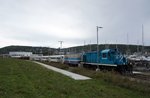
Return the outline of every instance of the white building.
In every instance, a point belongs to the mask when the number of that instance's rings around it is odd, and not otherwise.
[[[32,52],[9,52],[9,56],[12,57],[16,58],[25,57],[30,57],[32,54]]]

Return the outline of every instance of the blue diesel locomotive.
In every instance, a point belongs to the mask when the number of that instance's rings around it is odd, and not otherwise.
[[[99,69],[107,68],[111,69],[112,68],[118,69],[116,70],[122,73],[132,73],[132,66],[128,64],[128,62],[126,58],[117,50],[119,49],[106,49],[98,52],[97,51],[77,54],[70,55],[64,56],[67,57],[63,59],[65,59],[64,61],[69,64],[84,65],[82,66],[87,65],[91,67],[92,66],[94,67],[96,64],[96,67],[101,68]]]

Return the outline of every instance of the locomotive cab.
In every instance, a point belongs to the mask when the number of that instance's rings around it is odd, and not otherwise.
[[[120,52],[116,49],[104,49],[106,50],[102,50],[100,54],[100,63],[105,64],[109,64],[122,65],[126,65],[127,63],[127,62],[126,58],[122,56]]]
[[[109,49],[106,49],[100,52],[100,63],[105,64],[114,64],[115,60],[114,61],[115,56],[115,52],[114,52]]]

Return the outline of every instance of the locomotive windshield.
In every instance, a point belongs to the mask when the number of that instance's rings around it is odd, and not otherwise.
[[[106,53],[103,53],[102,56],[102,58],[106,58],[107,57]]]

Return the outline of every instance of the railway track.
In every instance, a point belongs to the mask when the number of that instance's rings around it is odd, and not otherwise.
[[[129,77],[131,81],[143,82],[150,83],[150,72],[135,72],[134,70],[133,75],[129,76]]]

